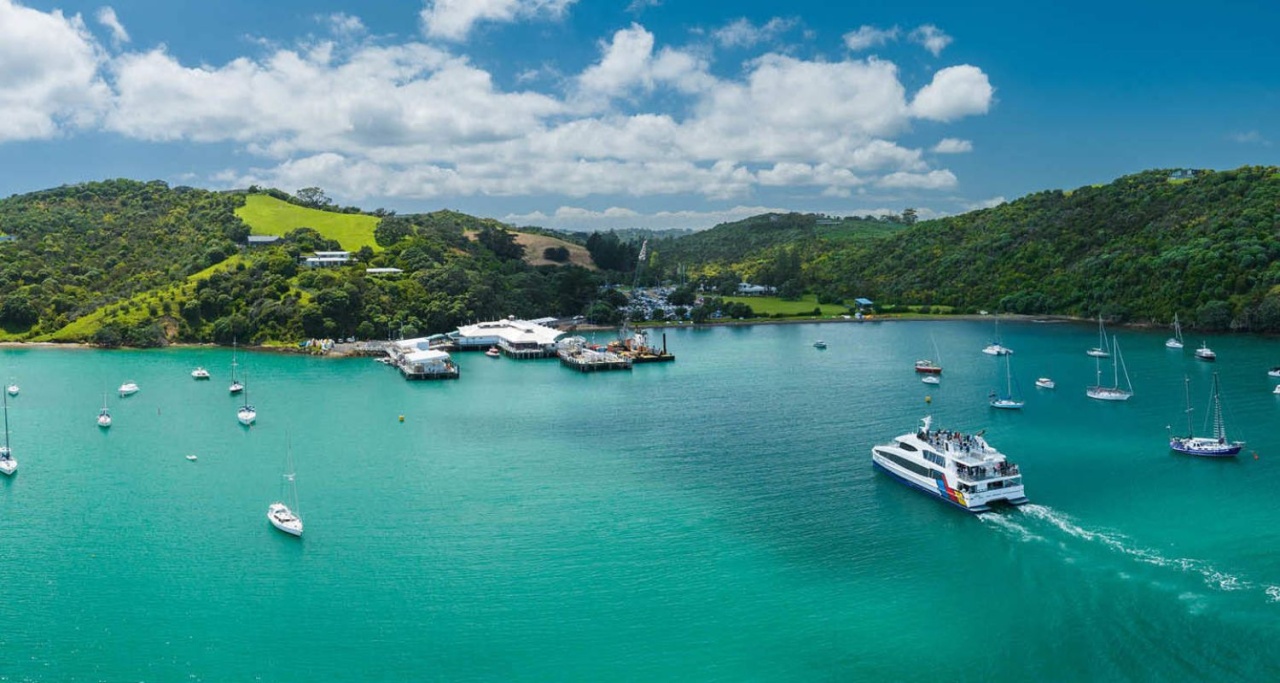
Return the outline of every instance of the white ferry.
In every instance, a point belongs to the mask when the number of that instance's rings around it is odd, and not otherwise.
[[[976,513],[989,511],[993,503],[1019,505],[1027,503],[1019,467],[986,442],[981,433],[973,434],[931,429],[931,416],[925,416],[918,431],[898,436],[893,442],[872,447],[873,463],[902,482],[968,511]]]

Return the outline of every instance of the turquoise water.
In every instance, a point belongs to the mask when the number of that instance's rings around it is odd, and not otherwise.
[[[1084,398],[1094,375],[1095,326],[1022,323],[1001,326],[1023,412],[992,412],[985,396],[1004,383],[1004,362],[978,352],[993,333],[989,323],[954,321],[668,329],[676,363],[637,367],[633,372],[579,375],[548,361],[518,362],[462,353],[460,382],[410,382],[369,359],[340,360],[240,352],[259,424],[243,429],[228,392],[230,352],[218,349],[110,352],[72,349],[0,349],[0,379],[12,375],[23,389],[10,403],[11,440],[21,471],[0,483],[0,681],[796,680],[1276,680],[1280,675],[1279,401],[1264,370],[1280,361],[1274,340],[1250,337],[1207,338],[1221,360],[1211,365],[1192,360],[1198,336],[1181,353],[1163,348],[1164,331],[1118,331],[1136,396],[1120,405]],[[913,428],[929,412],[939,427],[977,431],[1022,464],[1032,506],[976,518],[909,490],[871,469],[870,446]],[[1165,425],[1185,425],[1182,376],[1189,374],[1199,430],[1213,370],[1220,371],[1231,435],[1250,443],[1237,461],[1193,459],[1168,452]],[[287,538],[264,520],[291,447],[306,537]],[[910,364],[933,353],[933,338],[945,370],[940,387],[921,384]],[[107,433],[93,423],[105,391],[116,421]],[[127,378],[139,382],[140,393],[120,400],[113,390]],[[210,383],[188,378],[196,364],[214,372]],[[1058,380],[1054,392],[1032,386],[1041,374]]]

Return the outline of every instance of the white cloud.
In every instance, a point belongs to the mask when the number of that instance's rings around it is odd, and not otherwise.
[[[967,203],[963,205],[966,211],[978,210],[996,207],[1007,202],[1005,196],[998,196],[989,199]]]
[[[860,51],[879,46],[897,39],[900,31],[897,26],[887,29],[881,29],[868,25],[863,25],[857,30],[844,34],[843,39],[847,48],[852,51]]]
[[[661,0],[631,0],[626,9],[627,13],[637,14],[641,13],[644,9],[651,7],[658,7],[662,5]]]
[[[932,152],[940,154],[948,154],[967,153],[973,150],[972,142],[968,140],[953,138],[944,138],[933,147]]]
[[[955,186],[955,175],[935,168],[925,151],[896,143],[915,117],[942,121],[987,110],[993,91],[984,73],[968,64],[941,70],[910,101],[893,62],[873,58],[830,61],[766,52],[744,62],[740,72],[723,78],[712,73],[705,54],[660,45],[653,33],[634,23],[602,41],[597,61],[575,74],[561,74],[553,63],[538,68],[552,77],[522,78],[504,85],[453,48],[384,36],[361,37],[367,30],[358,18],[340,13],[315,17],[333,36],[284,47],[263,43],[259,53],[218,64],[184,63],[164,47],[110,54],[86,31],[81,18],[31,10],[0,0],[0,142],[95,128],[140,141],[226,144],[243,160],[213,177],[222,185],[322,186],[343,202],[369,198],[434,200],[464,197],[606,197],[699,196],[707,200],[741,202],[770,188],[804,188],[808,196],[847,197],[874,187],[926,191]],[[571,2],[478,0],[471,8],[475,21],[567,8]],[[447,14],[461,5],[435,1],[427,9]],[[934,152],[966,142],[947,139]]]
[[[1249,145],[1254,145],[1269,146],[1273,143],[1256,130],[1252,130],[1245,132],[1237,132],[1227,137],[1234,142]]]
[[[57,10],[45,13],[18,5],[9,0],[0,0],[0,142],[53,137],[63,131],[85,127],[97,120],[110,95],[110,90],[100,77],[99,68],[105,56],[78,14],[68,18]]]
[[[364,34],[367,30],[360,17],[337,12],[317,18],[327,26],[333,35],[341,37],[352,37]]]
[[[918,91],[911,104],[911,114],[916,117],[945,122],[969,115],[986,113],[990,106],[994,91],[986,75],[977,67],[970,65],[960,65],[945,68],[935,73],[931,83]]]
[[[130,42],[130,38],[126,30],[119,20],[113,8],[109,6],[104,6],[98,10],[96,17],[99,23],[105,27],[111,32],[112,40],[117,47],[124,43]]]
[[[944,169],[930,171],[926,173],[897,172],[884,176],[877,181],[877,186],[888,189],[917,189],[932,190],[949,189],[955,187],[958,181],[955,175],[951,171]]]
[[[723,47],[750,47],[760,43],[769,41],[791,29],[797,22],[793,19],[786,19],[775,17],[758,27],[746,18],[740,18],[712,32],[712,38]]]
[[[464,40],[477,23],[483,21],[508,23],[523,19],[548,17],[554,19],[560,19],[577,0],[426,0],[420,15],[424,33],[429,37],[457,41]]]
[[[732,222],[767,213],[788,213],[792,209],[764,206],[750,206],[740,205],[725,209],[705,211],[662,211],[651,213],[643,213],[628,209],[615,207],[602,211],[576,207],[560,206],[551,216],[541,211],[519,214],[509,214],[501,218],[504,222],[520,225],[537,225],[569,230],[603,230],[633,227],[644,227],[656,229],[705,229],[721,223]]]
[[[908,36],[910,40],[923,46],[936,57],[952,42],[953,38],[946,34],[935,26],[930,24],[926,24],[914,29]]]

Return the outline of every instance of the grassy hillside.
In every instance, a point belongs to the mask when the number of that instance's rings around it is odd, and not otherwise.
[[[329,212],[295,205],[264,194],[251,194],[246,196],[244,205],[236,210],[236,215],[250,226],[253,234],[282,236],[300,227],[312,228],[325,238],[335,240],[341,244],[343,249],[354,252],[364,246],[379,249],[374,240],[374,230],[380,218],[370,215]]]
[[[595,270],[595,265],[585,247],[550,236],[541,234],[518,232],[516,236],[516,242],[525,247],[524,261],[531,266],[559,265],[563,264],[545,259],[543,255],[545,249],[553,247],[562,247],[568,250],[570,255],[569,263]]]

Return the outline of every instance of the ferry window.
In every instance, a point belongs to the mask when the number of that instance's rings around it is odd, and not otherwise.
[[[899,447],[906,451],[913,452],[917,452],[918,449],[912,445],[904,442],[898,442]]]

